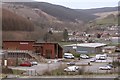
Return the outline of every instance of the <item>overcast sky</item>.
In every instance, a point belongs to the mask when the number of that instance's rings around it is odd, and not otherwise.
[[[83,9],[96,8],[107,7],[111,7],[118,6],[118,4],[119,0],[36,0],[34,1],[47,2],[59,5],[61,5],[75,9]]]
[[[111,7],[118,6],[118,3],[120,0],[33,0],[34,1],[46,2],[59,5],[63,5],[63,6],[75,9],[85,9],[96,8],[107,7]],[[16,2],[22,2],[20,1],[24,2],[28,2],[33,1],[31,0],[1,0],[3,1]]]

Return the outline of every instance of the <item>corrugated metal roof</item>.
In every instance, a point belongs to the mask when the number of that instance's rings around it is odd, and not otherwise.
[[[65,45],[63,46],[75,46],[88,47],[95,47],[93,48],[97,47],[106,46],[106,44],[102,43],[80,43],[82,44],[77,44]]]

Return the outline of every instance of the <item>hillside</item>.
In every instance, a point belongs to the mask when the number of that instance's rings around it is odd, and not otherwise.
[[[76,9],[76,11],[80,11],[81,13],[81,11],[89,14],[102,13],[107,12],[111,12],[118,11],[118,7],[103,7],[105,8],[101,8],[89,9],[83,9],[85,10],[81,9]]]
[[[36,8],[32,8],[25,6],[17,4],[18,5],[14,4],[12,4],[6,3],[1,6],[4,8],[3,13],[4,14],[3,17],[3,39],[6,40],[24,40],[22,39],[29,40],[29,39],[36,40],[42,40],[44,36],[50,28],[53,28],[54,30],[63,31],[65,27],[66,27],[71,30],[78,30],[76,29],[81,28],[81,30],[83,30],[81,26],[81,23],[79,22],[76,23],[67,21],[61,21],[59,20],[55,17],[48,14],[40,9]],[[53,38],[55,40],[60,40],[63,38],[61,37],[58,38],[58,36],[63,36],[60,34],[52,34],[54,35]],[[28,26],[30,27],[26,26],[28,25],[24,26],[24,23],[27,23],[25,22],[32,24]],[[11,21],[9,23],[9,17]],[[31,31],[27,30],[29,29],[33,30]],[[34,28],[34,29],[31,28],[35,27]],[[33,27],[31,26],[34,25]]]
[[[40,9],[46,13],[57,18],[58,19],[64,21],[70,21],[74,22],[79,21],[86,21],[84,22],[89,21],[95,19],[96,17],[97,16],[93,15],[82,12],[77,11],[73,9],[68,8],[63,6],[57,5],[52,4],[43,2],[34,2],[30,3],[26,2],[28,3],[14,3],[17,4],[22,4],[28,6],[32,8],[36,8]]]
[[[111,12],[107,12],[97,13],[93,14],[100,17],[96,18],[97,19],[102,19],[108,16],[109,15],[114,14],[112,15],[117,15],[118,13],[118,11],[115,11]]]
[[[104,24],[102,25],[111,24],[116,24],[117,22],[117,17],[113,10],[113,12],[105,12],[93,14],[92,15],[88,13],[80,11],[80,12],[73,9],[68,8],[61,6],[47,3],[37,2],[28,3],[30,2],[25,3],[21,2],[18,3],[7,3],[3,4],[3,36],[4,34],[3,39],[9,39],[9,40],[13,39],[22,40],[22,39],[43,40],[43,39],[45,35],[48,31],[48,30],[52,29],[56,31],[60,31],[61,32],[66,28],[70,31],[81,31],[81,32],[86,30],[87,28],[93,24],[94,26]],[[62,34],[56,33],[54,33],[52,37],[52,39],[59,41],[62,40]],[[89,22],[90,20],[90,24],[89,24],[88,20]],[[95,23],[91,23],[92,21]],[[60,36],[59,38],[58,40],[58,36]],[[111,15],[112,14],[114,14],[115,15]],[[88,25],[87,23],[88,22]]]
[[[25,18],[22,17],[17,15],[14,13],[8,10],[4,9],[2,9],[2,27],[3,31],[34,31],[34,24],[30,21]]]
[[[80,9],[76,9],[77,11],[81,11],[87,13],[98,16],[95,20],[91,21],[93,22],[91,23],[86,24],[89,25],[93,24],[91,25],[96,27],[97,25],[99,28],[100,24],[101,26],[110,25],[114,25],[118,23],[118,7],[105,7],[103,8],[89,9],[82,10]]]
[[[118,16],[113,14],[109,14],[109,15],[103,18],[99,19],[96,20],[96,23],[99,24],[105,25],[106,24],[113,25],[118,23]]]

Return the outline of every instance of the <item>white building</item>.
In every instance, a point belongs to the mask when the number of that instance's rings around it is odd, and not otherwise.
[[[113,43],[120,43],[120,37],[112,37],[110,38]]]
[[[102,53],[102,48],[107,45],[103,43],[80,43],[82,44],[77,44],[65,45],[64,47],[64,51],[67,52],[68,51],[75,50],[79,53]]]

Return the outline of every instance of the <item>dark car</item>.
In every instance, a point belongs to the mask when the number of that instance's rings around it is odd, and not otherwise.
[[[29,67],[31,67],[33,65],[29,62],[27,61],[22,63],[21,62],[20,66]]]

